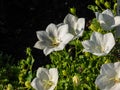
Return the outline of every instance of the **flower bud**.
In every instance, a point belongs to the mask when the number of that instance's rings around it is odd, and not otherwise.
[[[104,4],[104,0],[100,0],[100,3],[103,4]]]
[[[104,5],[106,8],[110,8],[111,6],[109,2],[107,0]]]
[[[13,88],[12,84],[8,84],[7,89],[8,90],[13,90]]]
[[[92,24],[88,27],[92,30],[95,31],[96,29],[97,28],[93,25],[95,24]]]
[[[70,12],[74,15],[76,15],[76,8],[72,7],[74,8],[70,8]]]
[[[85,52],[85,55],[86,57],[90,57],[90,53],[89,52]]]
[[[96,5],[100,6],[100,4],[99,0],[95,0]]]
[[[25,84],[26,87],[29,88],[31,87],[30,81],[26,81]]]
[[[90,81],[90,78],[88,77],[85,79],[88,81]]]
[[[116,14],[116,12],[118,4],[116,3],[115,3],[113,8],[114,10],[115,16]]]
[[[108,58],[105,62],[105,64],[110,63],[110,60]]]
[[[73,84],[76,86],[78,86],[80,83],[79,77],[76,75],[74,77],[73,75],[72,81],[73,79]]]
[[[67,76],[67,74],[65,70],[62,70],[63,75],[66,76]]]

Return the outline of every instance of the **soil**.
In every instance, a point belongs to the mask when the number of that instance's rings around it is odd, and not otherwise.
[[[50,63],[49,57],[44,56],[43,51],[41,50],[39,50],[33,47],[36,41],[38,40],[36,36],[36,31],[41,30],[45,30],[48,24],[53,23],[57,24],[62,22],[65,16],[69,13],[69,9],[70,7],[74,7],[76,8],[77,16],[79,17],[83,17],[86,19],[86,23],[87,22],[92,18],[94,17],[94,13],[91,10],[87,9],[87,5],[92,4],[94,4],[93,0],[1,0],[0,3],[0,39],[0,51],[1,51],[8,54],[13,56],[14,57],[16,61],[26,57],[25,53],[26,47],[30,47],[32,50],[33,57],[35,58],[35,62],[36,68],[39,66],[46,65],[44,64]]]

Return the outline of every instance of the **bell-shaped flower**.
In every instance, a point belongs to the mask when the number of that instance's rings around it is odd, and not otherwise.
[[[85,26],[85,18],[79,18],[71,14],[67,14],[66,17],[65,17],[63,22],[66,24],[68,24],[69,28],[69,32],[74,35],[74,38],[77,38],[83,35],[83,33]]]
[[[68,25],[66,24],[57,26],[57,25],[51,23],[51,24],[48,25],[46,29],[46,31],[37,31],[37,36],[39,40],[39,41],[36,42],[34,46],[35,48],[42,49],[45,55],[47,55],[54,51],[56,51],[63,50],[66,44],[70,42],[68,41],[71,41],[72,40],[74,36],[68,32]]]
[[[85,49],[84,50],[85,52],[89,52],[95,55],[99,56],[103,56],[108,54],[114,46],[115,45],[115,41],[114,37],[112,33],[108,33],[103,35],[102,34],[97,32],[93,32],[90,38],[90,40],[88,40],[82,41],[82,44]]]
[[[110,30],[114,28],[115,27],[120,25],[120,16],[114,16],[111,10],[107,9],[101,13],[97,12],[95,12],[96,18],[99,22],[101,26],[104,30]]]
[[[36,75],[36,76],[31,83],[31,86],[36,90],[54,90],[55,86],[56,87],[58,80],[58,72],[57,68],[52,68],[48,70],[48,69],[40,67],[41,68],[38,68]]]
[[[102,65],[100,71],[100,76],[99,74],[95,81],[95,83],[99,88],[101,90],[120,90],[120,62],[114,62],[116,63],[112,63],[104,64]]]

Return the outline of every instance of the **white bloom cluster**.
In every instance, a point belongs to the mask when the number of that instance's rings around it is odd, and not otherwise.
[[[36,42],[34,46],[35,48],[42,49],[44,50],[44,54],[47,55],[54,51],[56,51],[63,50],[65,46],[65,45],[69,43],[69,41],[73,40],[73,38],[79,38],[77,37],[82,36],[84,29],[85,23],[85,19],[83,18],[79,18],[79,19],[73,15],[72,14],[68,14],[65,18],[63,22],[64,23],[61,23],[57,25],[56,25],[52,23],[47,26],[46,31],[37,31],[37,36],[39,40],[39,41]]]
[[[47,55],[54,51],[56,51],[63,50],[66,44],[68,44],[70,41],[80,37],[84,34],[83,33],[85,26],[85,18],[79,18],[71,14],[67,14],[63,21],[63,22],[57,25],[56,25],[52,23],[47,26],[46,31],[37,31],[37,36],[39,40],[35,43],[34,47],[39,49],[43,50],[44,54]],[[89,52],[93,54],[98,56],[102,56],[106,55],[111,51],[115,44],[115,42],[114,35],[111,33],[102,34],[98,32],[93,32],[90,38],[90,40],[85,40],[81,42],[84,48],[83,52]],[[102,90],[120,90],[120,67],[120,62],[113,63],[111,63],[102,65],[100,72],[100,74],[97,78],[95,82],[96,85]],[[44,68],[40,68],[37,70],[37,74],[35,80],[34,78],[31,84],[36,90],[53,90],[57,84],[58,80],[58,72],[56,68],[52,68],[48,70],[49,69]],[[94,14],[96,14],[96,18],[100,24],[100,25],[103,29],[104,30],[109,31],[107,30],[111,30],[115,27],[119,25],[120,25],[120,16],[115,16],[114,18],[113,12],[112,14],[111,10],[107,9],[101,13],[97,12]]]

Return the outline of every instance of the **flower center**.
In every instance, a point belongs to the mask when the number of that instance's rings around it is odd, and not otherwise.
[[[115,83],[120,83],[120,78],[116,77],[109,79],[111,80]]]
[[[96,51],[103,53],[104,53],[105,49],[104,51],[104,47],[100,46],[96,46],[95,48],[95,52]]]
[[[52,46],[55,47],[59,45],[61,41],[59,39],[55,38],[52,40]]]
[[[43,80],[43,85],[45,90],[48,90],[54,83],[52,81],[48,80]]]
[[[114,81],[116,83],[120,83],[120,78],[115,78]]]

